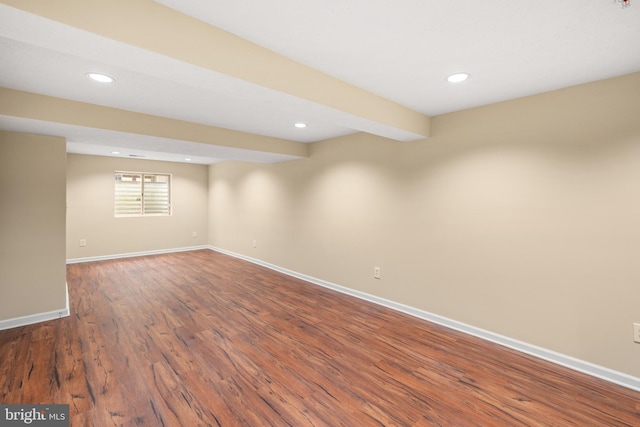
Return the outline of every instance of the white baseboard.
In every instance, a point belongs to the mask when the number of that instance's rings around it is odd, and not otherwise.
[[[88,257],[67,259],[65,263],[69,264],[98,261],[115,259],[135,257],[153,255],[197,250],[208,249],[211,247],[207,245],[200,246],[196,246],[177,248],[147,251],[127,253],[116,254]]]
[[[0,330],[4,330],[51,320],[52,320],[70,316],[68,287],[66,285],[66,307],[62,309],[41,313],[3,320],[0,320]]]
[[[441,316],[369,294],[348,288],[274,265],[260,260],[212,246],[208,246],[209,249],[265,267],[296,278],[346,294],[420,318],[449,328],[458,331],[484,339],[521,352],[574,370],[592,376],[635,390],[640,392],[640,378],[623,373],[585,361],[530,344]]]

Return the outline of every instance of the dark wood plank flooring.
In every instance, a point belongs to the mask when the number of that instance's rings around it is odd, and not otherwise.
[[[640,393],[629,390],[403,314],[323,288],[209,250],[68,265],[71,317],[0,332],[0,403],[69,403],[72,426],[531,426],[640,426]]]

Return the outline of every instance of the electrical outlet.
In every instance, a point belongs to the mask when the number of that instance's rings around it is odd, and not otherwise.
[[[374,278],[376,279],[380,279],[381,277],[381,271],[380,267],[374,267]]]
[[[79,244],[80,247],[86,247],[87,243],[86,239],[80,239]]]
[[[640,323],[635,323],[633,324],[634,332],[634,342],[639,343],[640,343]]]
[[[195,238],[197,237],[197,232],[195,231],[193,232],[192,233],[192,237]]]

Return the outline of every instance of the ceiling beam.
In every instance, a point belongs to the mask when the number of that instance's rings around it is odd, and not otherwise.
[[[224,147],[272,153],[301,158],[308,157],[308,144],[287,140],[172,119],[86,103],[4,88],[0,88],[0,115],[114,131],[149,136],[201,143]]]
[[[150,0],[0,0],[4,4],[42,17],[130,45],[281,92],[345,113],[354,118],[350,122],[353,129],[400,140],[414,140],[428,137],[430,130],[430,118],[418,112],[352,85],[215,27]]]

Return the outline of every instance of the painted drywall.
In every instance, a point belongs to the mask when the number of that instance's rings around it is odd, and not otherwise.
[[[122,158],[69,154],[67,158],[67,259],[77,259],[191,247],[205,245],[208,237],[207,201],[208,171],[207,166],[201,165]],[[172,174],[172,216],[114,218],[114,171],[125,171]],[[86,240],[86,247],[80,247],[80,239]],[[196,231],[196,238],[191,236]]]
[[[66,159],[66,142],[64,138],[24,134],[0,131],[0,321],[66,309],[65,217]]]
[[[432,138],[403,144],[363,133],[311,144],[309,159],[270,165],[227,162],[209,166],[209,242],[214,246],[407,305],[640,378],[640,345],[632,342],[632,323],[640,321],[640,262],[640,197],[640,74],[635,74],[437,117],[432,119]],[[381,279],[373,279],[374,266],[381,267]]]

